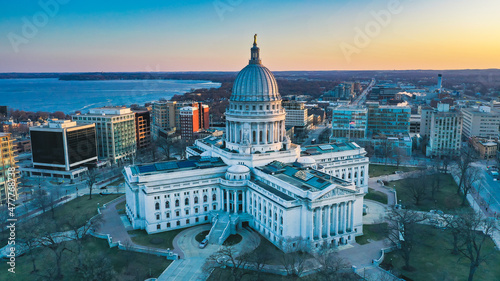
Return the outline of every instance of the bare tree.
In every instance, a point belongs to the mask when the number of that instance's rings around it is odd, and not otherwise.
[[[246,275],[250,273],[248,270],[244,270],[250,263],[250,253],[238,253],[234,247],[230,246],[224,246],[208,258],[208,264],[213,268],[221,268],[230,267],[231,275],[234,281],[240,281]]]
[[[62,273],[64,252],[72,250],[68,246],[68,241],[64,240],[60,235],[55,232],[58,227],[55,221],[44,220],[43,225],[41,228],[41,233],[39,241],[40,245],[44,248],[50,250],[53,258],[55,267],[48,267],[44,270],[45,274],[39,273],[39,275],[50,280],[63,280],[64,278]]]
[[[461,151],[460,156],[456,159],[456,163],[458,167],[459,173],[460,174],[459,183],[457,189],[457,195],[459,195],[466,176],[467,176],[467,172],[471,167],[471,165],[473,161],[473,153],[472,149],[468,148],[463,148]]]
[[[399,169],[400,164],[401,164],[405,161],[406,161],[407,156],[405,150],[402,148],[398,147],[394,149],[393,159],[395,160],[397,169]]]
[[[404,260],[405,264],[403,268],[406,270],[411,270],[413,269],[410,262],[413,251],[415,247],[418,243],[419,231],[417,224],[428,218],[414,210],[404,209],[395,209],[387,214],[386,218],[389,223],[389,235],[388,237],[392,244],[397,247],[396,251]]]
[[[114,271],[113,266],[108,258],[103,254],[94,254],[86,251],[83,255],[83,260],[75,269],[79,277],[83,280],[95,281],[108,280],[112,281],[117,279],[117,273]]]
[[[50,205],[50,198],[45,190],[40,188],[40,189],[35,190],[34,194],[34,198],[33,201],[36,207],[42,209],[43,214]]]
[[[463,175],[462,189],[461,187],[462,195],[462,206],[466,206],[467,200],[467,196],[473,189],[475,184],[481,180],[481,171],[476,167],[470,167],[466,172],[464,177]]]
[[[69,235],[72,240],[73,238],[76,244],[76,249],[74,252],[78,259],[78,265],[81,266],[83,261],[82,251],[83,245],[83,238],[87,236],[90,233],[88,232],[96,230],[102,223],[103,221],[101,214],[88,221],[83,225],[77,224],[78,220],[78,217],[82,216],[90,216],[87,214],[75,213],[64,222],[68,225],[71,231]]]
[[[35,249],[40,246],[40,234],[39,221],[36,217],[26,221],[21,224],[19,224],[17,236],[18,238],[19,244],[24,245],[27,254],[32,263],[33,268],[32,272],[37,272],[38,270],[36,266],[36,262],[37,256],[35,252]]]
[[[320,251],[315,257],[316,261],[321,265],[321,267],[318,272],[318,276],[315,277],[315,280],[324,281],[341,281],[356,280],[358,279],[353,279],[350,263],[343,258],[339,257],[337,253],[330,253],[326,251]]]
[[[300,277],[309,264],[308,260],[309,256],[306,253],[307,241],[300,239],[294,239],[297,241],[292,244],[290,240],[286,243],[285,248],[283,253],[281,257],[281,264],[287,273],[287,275],[295,279]],[[292,245],[295,244],[295,247]]]
[[[92,199],[92,193],[94,186],[97,182],[97,171],[93,168],[89,168],[85,173],[85,178],[86,184],[89,189],[89,200]]]
[[[460,230],[458,246],[458,251],[461,256],[469,261],[469,270],[468,281],[472,281],[476,271],[482,263],[486,262],[491,255],[495,252],[494,248],[487,250],[486,245],[490,240],[489,235],[496,230],[496,221],[489,219],[484,219],[480,213],[474,212],[466,212],[458,215],[458,219],[457,226]]]
[[[404,182],[405,193],[406,193],[413,199],[415,206],[419,206],[424,199],[428,196],[428,183],[425,179],[427,178],[426,171],[418,171],[407,176]]]

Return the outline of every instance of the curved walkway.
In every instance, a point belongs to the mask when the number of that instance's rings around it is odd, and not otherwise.
[[[209,225],[202,225],[186,229],[181,232],[174,238],[173,242],[174,248],[178,249],[182,253],[183,259],[174,261],[161,275],[157,281],[172,280],[189,281],[202,280],[206,280],[211,273],[204,268],[206,261],[211,255],[219,250],[221,246],[212,244],[207,245],[203,250],[198,247],[199,243],[195,240],[195,236],[202,231],[208,230],[212,227]],[[242,241],[234,246],[237,252],[252,250],[260,244],[260,237],[253,232],[245,228],[239,230],[236,232],[242,236]]]

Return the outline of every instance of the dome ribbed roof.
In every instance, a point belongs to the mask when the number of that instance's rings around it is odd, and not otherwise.
[[[227,170],[227,172],[237,174],[246,173],[250,172],[250,169],[247,167],[243,165],[231,165]]]
[[[255,34],[253,46],[251,49],[251,58],[248,65],[240,71],[234,83],[230,100],[233,101],[271,101],[280,100],[281,98],[279,94],[276,80],[273,74],[266,67],[261,64],[260,55],[260,50],[257,46]]]
[[[233,86],[231,98],[232,101],[273,101],[281,99],[278,90],[278,86],[273,74],[265,67],[260,64],[249,64],[239,72]]]

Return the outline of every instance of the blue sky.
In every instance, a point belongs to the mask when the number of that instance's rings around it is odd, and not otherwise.
[[[500,4],[493,0],[470,1],[466,0],[418,1],[404,0],[340,1],[307,0],[275,1],[222,0],[210,1],[114,1],[42,0],[43,3],[58,3],[58,12],[48,16],[38,1],[3,1],[0,5],[0,72],[100,71],[157,71],[238,70],[246,64],[254,33],[258,33],[263,62],[272,70],[381,69],[413,69],[488,68],[497,67],[500,62],[495,50],[500,49],[500,38],[491,35],[498,33]],[[386,24],[369,37],[368,44],[361,46],[355,44],[356,30],[363,30],[376,20],[373,15],[388,10],[391,1],[398,1],[399,12],[392,14]],[[47,20],[28,38],[22,34],[26,19],[32,24],[37,18],[42,21],[44,12]],[[345,46],[354,47],[356,52],[346,52]]]

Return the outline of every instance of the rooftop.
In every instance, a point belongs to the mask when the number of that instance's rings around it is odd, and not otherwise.
[[[135,165],[130,167],[131,171],[133,175],[139,175],[150,174],[158,172],[166,173],[171,172],[175,172],[191,170],[227,166],[220,158],[214,157],[192,157],[187,160],[175,161],[162,162],[151,164]]]
[[[317,191],[322,190],[331,185],[334,184],[345,186],[349,186],[352,184],[347,181],[337,178],[331,176],[316,170],[304,169],[288,165],[278,161],[274,161],[266,166],[256,168],[264,172],[306,191]]]
[[[357,150],[362,148],[353,142],[347,143],[342,142],[340,143],[320,144],[301,147],[302,153],[302,154],[307,155],[315,155],[335,152],[339,152],[351,150]]]

